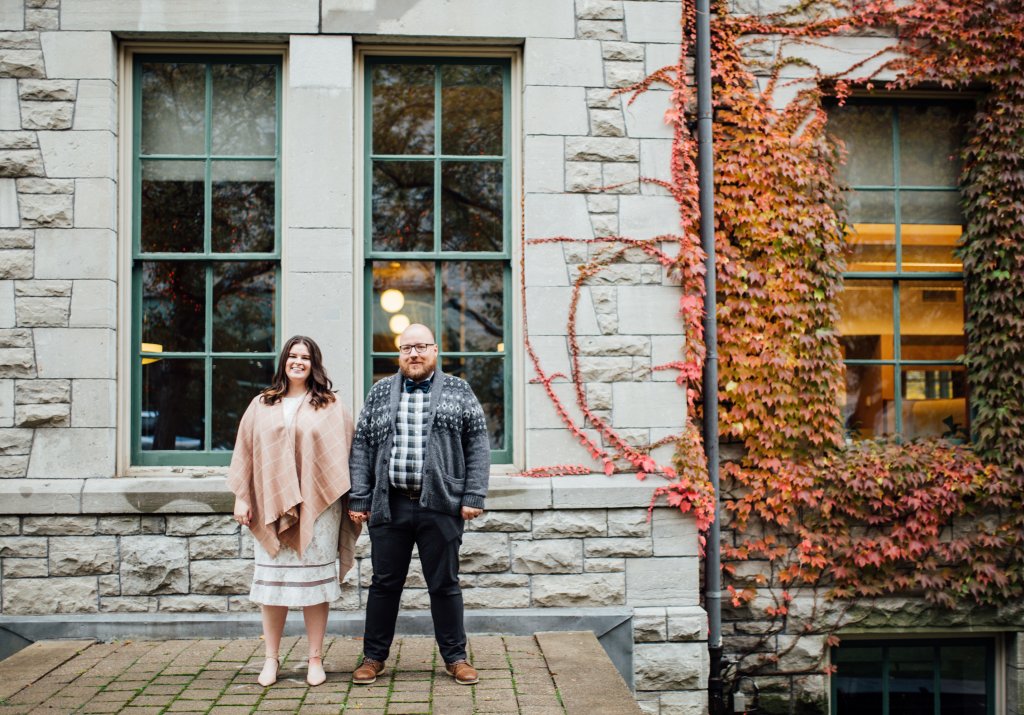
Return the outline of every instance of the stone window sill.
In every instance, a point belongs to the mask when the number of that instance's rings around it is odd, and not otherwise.
[[[212,475],[183,476],[164,469],[158,473],[120,478],[62,479],[0,479],[0,515],[67,514],[177,514],[230,513],[234,500],[225,485],[223,473]],[[500,511],[525,510],[648,507],[654,488],[663,482],[652,477],[642,482],[628,475],[609,477],[602,475],[569,476],[550,478],[529,478],[495,474],[491,478],[487,508]]]

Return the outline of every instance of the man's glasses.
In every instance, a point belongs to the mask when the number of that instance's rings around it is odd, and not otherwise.
[[[399,349],[402,354],[407,355],[414,351],[418,354],[424,354],[428,348],[434,346],[434,343],[420,343],[416,344],[408,344],[399,346]]]

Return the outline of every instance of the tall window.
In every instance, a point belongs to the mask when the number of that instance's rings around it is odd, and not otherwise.
[[[412,322],[431,326],[440,345],[442,370],[467,379],[483,405],[491,432],[492,459],[497,462],[511,462],[509,329],[511,285],[510,212],[509,62],[495,59],[368,58],[366,76],[366,145],[365,266],[367,347],[366,385],[397,370],[397,336]]]
[[[958,156],[965,113],[962,107],[917,102],[897,104],[853,103],[830,112],[830,130],[845,143],[849,158],[841,172],[849,191],[849,253],[839,328],[846,369],[845,421],[851,437],[902,436],[908,438],[927,436],[968,437],[967,380],[960,360],[964,352],[964,298],[962,265],[954,250],[962,231],[958,179],[960,171]]]
[[[137,56],[134,65],[132,329],[132,459],[134,464],[220,465],[228,463],[238,421],[249,401],[271,379],[276,345],[279,256],[279,215],[281,63],[275,56]]]
[[[879,715],[931,714],[954,715],[991,715],[995,712],[994,683],[994,650],[992,641],[984,639],[947,639],[943,641],[905,640],[862,642],[846,642],[832,651],[832,663],[838,670],[832,677],[832,715],[860,715],[870,712]]]

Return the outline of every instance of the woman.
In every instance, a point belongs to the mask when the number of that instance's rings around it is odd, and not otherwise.
[[[309,337],[295,336],[286,341],[271,385],[254,398],[241,419],[227,482],[235,496],[234,519],[250,529],[255,539],[255,570],[249,599],[261,605],[266,658],[257,682],[266,687],[276,682],[279,666],[279,648],[288,607],[302,607],[309,646],[307,682],[315,687],[327,680],[321,656],[330,602],[340,597],[340,581],[354,563],[354,543],[360,529],[346,518],[342,526],[343,505],[340,500],[350,489],[348,461],[353,431],[352,416],[331,391],[332,384],[325,371],[319,346]],[[334,564],[340,557],[340,569],[336,573]]]

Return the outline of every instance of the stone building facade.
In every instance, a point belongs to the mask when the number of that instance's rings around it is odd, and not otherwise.
[[[487,517],[471,525],[463,547],[467,607],[528,613],[527,609],[620,609],[637,627],[631,658],[637,697],[647,712],[701,712],[705,702],[706,619],[700,606],[697,537],[692,519],[666,507],[646,512],[656,483],[592,475],[537,480],[514,476],[520,470],[554,464],[591,464],[590,456],[563,423],[526,358],[524,324],[545,370],[569,375],[568,322],[574,274],[596,251],[584,243],[524,245],[521,237],[657,236],[674,232],[680,220],[672,197],[639,177],[668,179],[672,132],[662,121],[670,94],[653,89],[629,107],[615,91],[678,59],[680,7],[676,2],[600,0],[463,0],[99,3],[88,0],[0,0],[0,505],[0,621],[45,617],[66,623],[83,614],[246,614],[253,542],[232,522],[222,460],[207,426],[204,459],[188,460],[193,438],[178,435],[165,462],[148,458],[159,437],[147,431],[158,414],[146,366],[170,360],[138,351],[176,349],[146,343],[152,303],[144,265],[149,215],[185,194],[147,204],[145,132],[174,123],[156,110],[149,125],[147,57],[219,63],[237,56],[265,58],[279,79],[267,111],[277,126],[272,216],[271,286],[273,330],[263,360],[289,335],[302,332],[318,339],[340,397],[355,411],[377,370],[366,304],[376,301],[368,193],[364,136],[369,130],[367,73],[377,57],[498,63],[504,74],[503,213],[505,294],[502,308],[503,407]],[[681,429],[685,402],[672,374],[651,368],[677,359],[682,344],[676,286],[656,261],[631,254],[583,289],[576,319],[582,377],[591,407],[634,445],[650,445]],[[370,576],[366,537],[336,610],[357,616]],[[211,214],[204,229],[217,252],[217,191],[215,178],[205,184]],[[413,610],[428,605],[420,576],[414,573],[405,599]],[[555,379],[553,387],[582,426],[569,381]],[[157,181],[181,180],[183,169],[165,169]],[[186,151],[171,141],[155,153],[170,156]],[[216,107],[206,106],[207,121],[216,124]],[[655,452],[667,464],[671,445]],[[204,419],[217,422],[215,403]]]

